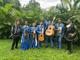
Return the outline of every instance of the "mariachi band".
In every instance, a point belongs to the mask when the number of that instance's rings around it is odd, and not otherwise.
[[[66,25],[63,23],[61,18],[58,18],[58,22],[56,23],[54,22],[54,18],[53,20],[49,20],[45,19],[44,21],[40,20],[42,21],[39,21],[38,25],[37,22],[32,23],[29,27],[28,22],[26,19],[23,26],[20,25],[20,21],[18,18],[15,22],[15,24],[11,29],[11,33],[13,41],[11,49],[12,51],[14,48],[18,48],[18,43],[21,37],[21,48],[22,50],[26,50],[32,48],[41,48],[43,45],[44,42],[46,48],[48,48],[48,47],[50,43],[50,47],[53,48],[54,46],[55,39],[57,41],[58,47],[60,50],[62,47],[62,38],[65,36],[67,43],[67,49],[68,49],[70,53],[72,53],[73,47],[73,42],[76,36],[76,30],[71,20],[69,18],[68,20],[66,24]]]

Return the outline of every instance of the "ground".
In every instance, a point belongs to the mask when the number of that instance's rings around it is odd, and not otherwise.
[[[20,49],[10,50],[11,44],[12,43],[11,40],[0,40],[0,60],[80,60],[80,47],[76,46],[74,48],[74,52],[71,54],[67,54],[69,53],[65,50],[67,49],[63,47],[62,49],[57,49],[57,47],[51,48],[50,47],[48,48],[43,47],[39,49],[31,49],[24,51]]]

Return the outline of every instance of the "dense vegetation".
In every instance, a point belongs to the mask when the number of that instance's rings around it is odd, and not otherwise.
[[[61,0],[61,4],[59,4],[56,6],[51,7],[47,10],[41,8],[39,3],[34,0],[30,0],[29,2],[30,3],[22,7],[21,6],[21,5],[19,1],[20,0],[0,0],[0,38],[9,38],[10,32],[10,28],[12,24],[13,26],[13,23],[17,17],[18,18],[22,21],[25,19],[28,19],[29,21],[29,23],[31,23],[36,20],[38,21],[44,19],[45,18],[49,18],[51,16],[55,16],[57,21],[58,16],[59,17],[61,17],[64,22],[65,23],[70,17],[71,19],[77,27],[79,29],[77,29],[80,34],[80,0],[67,0]],[[73,1],[73,5],[72,2],[72,1]]]

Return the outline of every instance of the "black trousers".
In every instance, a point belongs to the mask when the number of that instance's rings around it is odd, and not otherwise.
[[[71,54],[73,51],[73,41],[67,41],[67,51],[68,49]]]
[[[14,37],[13,40],[11,49],[13,50],[14,48],[18,48],[18,44],[20,37],[18,36],[16,37]]]

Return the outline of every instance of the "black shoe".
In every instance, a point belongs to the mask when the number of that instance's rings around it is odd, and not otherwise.
[[[48,48],[48,46],[45,47]]]
[[[72,54],[72,51],[69,51],[69,54]]]
[[[17,49],[18,49],[18,47],[14,47]]]
[[[11,48],[11,50],[14,50],[14,48]]]

